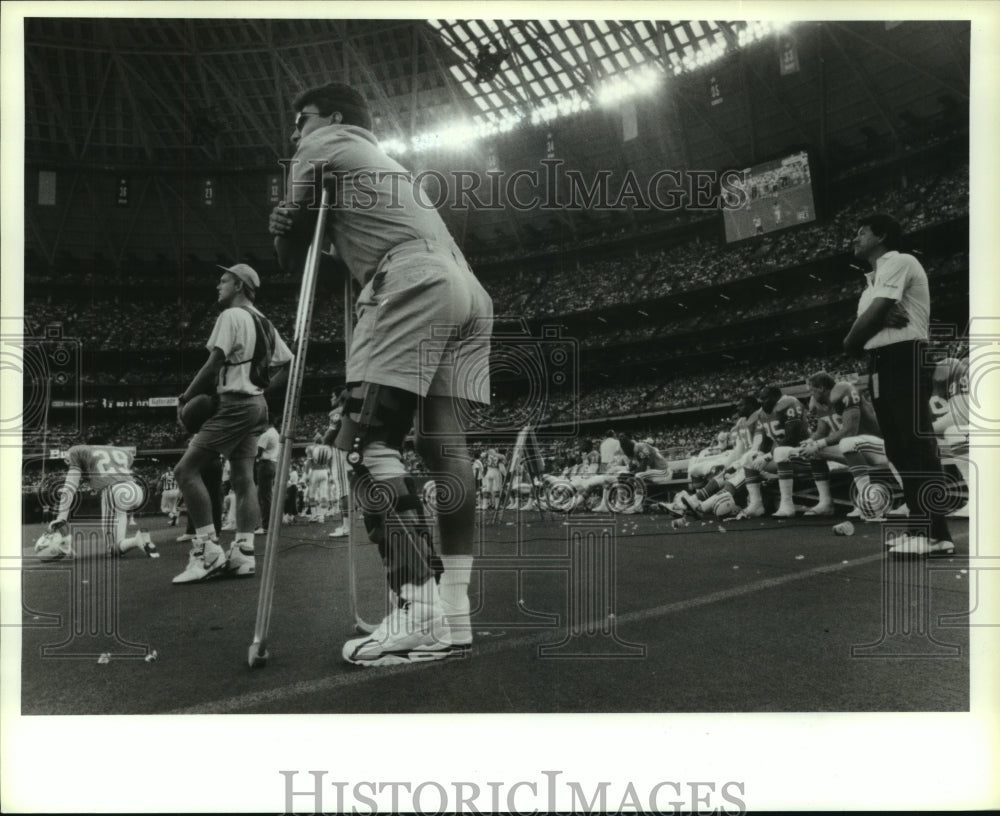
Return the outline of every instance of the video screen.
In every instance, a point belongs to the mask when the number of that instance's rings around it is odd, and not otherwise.
[[[780,159],[771,160],[746,169],[745,189],[747,193],[746,205],[738,209],[723,209],[723,217],[727,242],[732,243],[814,221],[816,216],[809,159],[805,150]]]

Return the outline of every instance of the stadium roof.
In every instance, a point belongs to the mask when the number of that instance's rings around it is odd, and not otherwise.
[[[294,97],[304,88],[335,80],[356,84],[371,102],[378,138],[410,168],[524,168],[553,155],[585,173],[633,171],[648,178],[664,168],[741,168],[791,149],[810,148],[827,167],[850,165],[927,141],[927,136],[968,125],[971,27],[967,21],[801,21],[781,28],[761,22],[694,20],[400,20],[33,17],[25,20],[25,147],[27,164],[35,167],[171,173],[274,166],[290,152]],[[546,240],[548,232],[591,230],[595,220],[633,219],[633,212],[536,213],[505,209],[445,215],[461,240],[521,247]]]
[[[374,105],[378,135],[405,150],[441,140],[434,136],[448,130],[453,141],[544,122],[645,91],[691,95],[691,78],[755,51],[776,51],[786,33],[799,43],[815,36],[816,23],[793,24],[784,32],[764,23],[712,21],[584,20],[374,20],[47,18],[29,18],[25,25],[26,143],[28,158],[101,163],[196,160],[224,163],[270,162],[287,153],[293,95],[305,87],[334,79],[358,84]],[[854,110],[839,112],[827,122],[829,136],[864,119],[899,127],[899,109],[926,103],[947,92],[960,103],[968,100],[968,24],[913,21],[900,26],[872,23],[827,23],[822,47],[828,82],[849,81]],[[754,66],[745,66],[742,88],[729,88],[728,99],[753,93],[773,105],[784,126],[810,131],[810,113],[795,100],[794,76],[778,87]],[[725,143],[725,127],[709,137]]]

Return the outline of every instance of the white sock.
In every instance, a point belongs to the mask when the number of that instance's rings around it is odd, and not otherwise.
[[[473,555],[442,555],[441,559],[444,570],[441,576],[439,587],[439,593],[442,599],[451,606],[462,606],[467,599],[473,561]]]
[[[815,482],[819,496],[818,504],[825,506],[832,504],[832,498],[830,486],[830,482],[825,480],[818,480]]]

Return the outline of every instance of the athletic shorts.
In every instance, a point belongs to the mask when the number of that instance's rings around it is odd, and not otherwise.
[[[362,289],[357,306],[358,318],[348,359],[347,382],[390,385],[421,396],[443,396],[490,404],[489,362],[493,312],[492,301],[459,253],[439,243],[421,238],[400,245],[386,253],[369,283]]]
[[[329,475],[328,471],[318,470],[310,473],[307,495],[313,500],[327,499],[329,494]]]
[[[224,393],[219,395],[219,405],[217,410],[202,426],[189,444],[221,454],[231,461],[238,459],[254,459],[257,453],[257,441],[267,426],[268,410],[264,397],[260,395],[253,396],[244,394]]]
[[[500,491],[502,487],[502,479],[500,471],[496,469],[488,470],[483,480],[483,491],[490,493],[495,493]]]

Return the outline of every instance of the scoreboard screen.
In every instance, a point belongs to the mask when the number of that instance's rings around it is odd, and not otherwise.
[[[809,159],[807,151],[800,151],[783,158],[767,161],[744,170],[745,203],[739,208],[723,208],[723,218],[727,242],[735,242],[815,221],[816,215]]]

